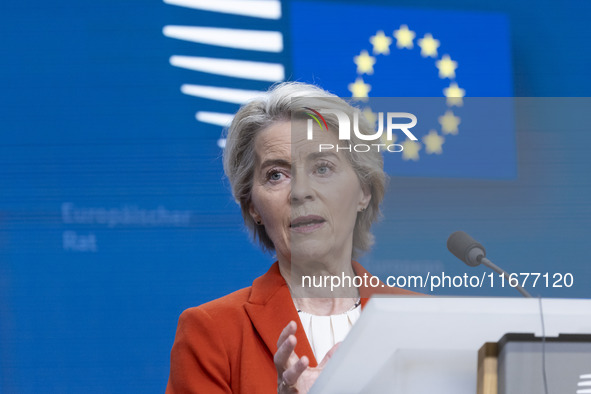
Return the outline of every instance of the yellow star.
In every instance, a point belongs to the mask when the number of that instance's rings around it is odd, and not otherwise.
[[[364,116],[372,127],[375,127],[377,119],[377,115],[374,113],[373,112],[370,107],[366,107],[365,109],[364,107],[363,114]]]
[[[465,95],[465,90],[460,88],[456,82],[452,82],[448,88],[443,89],[444,94],[447,99],[447,105],[450,106],[456,105],[457,106],[463,106],[463,101],[462,99]]]
[[[431,154],[433,153],[438,154],[442,154],[442,145],[446,139],[438,134],[435,130],[430,130],[428,135],[424,136],[422,140],[425,145],[427,154]]]
[[[458,66],[456,61],[451,60],[450,56],[446,54],[442,56],[441,60],[436,61],[436,66],[439,70],[439,77],[443,79],[443,78],[447,78],[451,79],[455,78],[455,71]]]
[[[421,56],[426,57],[437,57],[437,50],[440,45],[440,41],[433,38],[431,34],[427,33],[423,38],[418,40],[418,44],[421,48]]]
[[[348,88],[351,92],[353,97],[363,98],[367,98],[368,96],[369,91],[371,91],[371,85],[364,83],[363,79],[359,76],[354,83],[349,83]]]
[[[407,25],[401,25],[399,29],[394,31],[394,36],[397,40],[396,46],[399,48],[404,48],[413,49],[413,40],[416,35],[414,31],[409,30]]]
[[[458,133],[458,126],[461,122],[459,117],[455,116],[451,110],[447,110],[444,115],[439,117],[438,119],[444,134],[448,134],[457,135]]]
[[[357,74],[363,74],[363,73],[371,75],[374,73],[373,66],[376,62],[375,57],[370,56],[366,50],[362,50],[360,55],[354,57],[354,62],[357,66]]]
[[[421,144],[417,142],[408,139],[402,143],[403,148],[402,155],[403,160],[410,160],[417,161],[419,160],[419,156],[418,152],[419,152],[421,148]]]
[[[373,53],[376,54],[386,54],[386,55],[390,53],[389,47],[392,43],[392,39],[386,36],[382,30],[379,30],[375,36],[370,37],[370,41],[373,46]]]

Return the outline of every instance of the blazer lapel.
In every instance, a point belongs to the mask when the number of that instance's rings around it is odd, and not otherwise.
[[[307,356],[310,361],[310,367],[316,367],[317,363],[293,302],[287,285],[279,270],[278,264],[276,261],[267,272],[253,282],[251,295],[248,302],[245,306],[246,311],[253,325],[272,355],[277,352],[277,341],[285,326],[292,320],[297,323],[296,337],[297,341],[295,351],[298,357]]]

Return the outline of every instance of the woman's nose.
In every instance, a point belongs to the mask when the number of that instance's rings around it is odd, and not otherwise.
[[[304,175],[302,176],[294,176],[290,185],[291,186],[290,195],[290,200],[292,204],[302,203],[307,200],[314,200],[314,191],[312,187],[309,178]]]

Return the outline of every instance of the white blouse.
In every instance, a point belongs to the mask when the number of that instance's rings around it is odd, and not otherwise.
[[[327,316],[322,316],[314,315],[298,310],[298,313],[305,332],[317,362],[320,363],[327,353],[335,344],[343,341],[353,326],[360,316],[361,308],[358,303],[354,308],[346,312],[339,314]]]

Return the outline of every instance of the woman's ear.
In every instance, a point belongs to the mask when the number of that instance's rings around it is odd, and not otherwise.
[[[253,203],[252,204],[252,200],[249,204],[249,213],[257,225],[261,225],[262,224],[262,220],[261,217],[256,210]]]
[[[365,210],[368,206],[371,200],[372,196],[370,190],[366,187],[362,187],[362,192],[363,194],[361,200],[360,198],[359,206],[359,210],[361,211]]]

